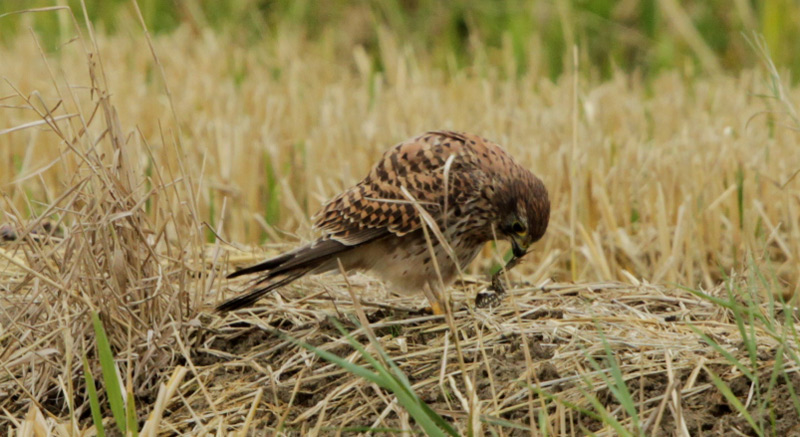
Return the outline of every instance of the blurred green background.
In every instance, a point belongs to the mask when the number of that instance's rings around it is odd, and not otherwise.
[[[794,45],[800,40],[800,2],[791,0],[752,1],[748,0],[586,0],[564,1],[478,0],[470,1],[405,0],[326,1],[291,0],[138,0],[149,30],[155,34],[172,31],[180,26],[189,26],[199,32],[207,28],[226,33],[242,44],[257,44],[282,32],[298,32],[310,40],[331,44],[345,56],[350,56],[354,45],[362,45],[380,70],[380,32],[390,32],[415,53],[448,70],[469,68],[479,62],[501,59],[499,52],[512,52],[517,75],[533,69],[555,79],[571,64],[571,46],[577,45],[582,66],[605,78],[617,70],[651,75],[665,69],[679,68],[693,74],[735,71],[753,66],[758,58],[745,39],[755,32],[763,34],[776,64],[795,73],[800,67],[800,57],[795,55]],[[47,50],[55,50],[69,20],[56,12],[38,13],[0,17],[0,44],[7,44],[31,26],[39,33]],[[135,12],[130,0],[85,0],[90,18],[98,28],[112,33],[136,30]],[[82,23],[79,0],[1,0],[0,15],[18,10],[59,5],[70,5]]]

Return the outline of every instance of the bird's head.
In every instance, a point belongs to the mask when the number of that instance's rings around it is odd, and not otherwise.
[[[547,191],[542,181],[525,169],[521,174],[513,178],[496,191],[496,204],[498,208],[498,221],[496,225],[501,235],[511,242],[514,256],[519,258],[525,255],[530,245],[539,240],[544,234],[548,225],[550,213],[550,205]]]

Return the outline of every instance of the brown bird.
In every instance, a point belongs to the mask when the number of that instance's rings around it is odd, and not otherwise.
[[[442,314],[443,289],[476,257],[486,242],[499,238],[509,240],[512,246],[514,263],[527,252],[528,247],[542,237],[548,226],[550,207],[546,186],[533,174],[519,165],[500,146],[481,137],[466,133],[434,131],[403,142],[388,150],[362,181],[333,198],[313,217],[314,227],[323,235],[315,241],[255,265],[230,273],[229,278],[260,272],[265,272],[254,280],[254,290],[225,302],[218,307],[218,311],[228,311],[252,305],[262,296],[305,275],[338,270],[340,261],[345,270],[371,271],[395,286],[398,292],[424,292],[435,314]]]

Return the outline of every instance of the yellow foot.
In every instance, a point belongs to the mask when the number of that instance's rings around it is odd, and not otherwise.
[[[431,309],[434,315],[444,315],[445,313],[441,305],[437,302],[431,302]]]

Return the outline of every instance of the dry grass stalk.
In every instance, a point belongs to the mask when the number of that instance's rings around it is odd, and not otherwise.
[[[45,54],[39,51],[50,80],[48,90],[28,92],[13,86],[18,107],[38,116],[53,144],[62,147],[55,165],[65,172],[57,187],[48,187],[46,205],[27,204],[23,214],[9,195],[4,197],[4,218],[18,226],[17,240],[0,250],[5,261],[3,287],[6,291],[0,310],[5,339],[0,359],[6,374],[0,383],[6,410],[30,404],[31,411],[45,410],[56,415],[69,411],[76,419],[88,413],[88,404],[82,389],[81,356],[95,356],[89,311],[100,311],[106,326],[121,369],[140,396],[154,395],[160,381],[171,372],[180,357],[171,350],[175,345],[174,331],[184,332],[188,315],[194,314],[191,291],[206,268],[202,264],[203,251],[195,220],[178,207],[188,199],[181,188],[174,186],[175,181],[192,181],[185,173],[162,179],[162,165],[146,180],[141,158],[145,153],[142,140],[135,132],[126,133],[118,116],[96,41],[79,37],[69,45],[84,61],[89,73],[75,84],[65,73],[56,74]],[[44,235],[38,228],[45,219],[53,220],[52,230]],[[41,184],[45,170],[28,176]],[[39,125],[29,122],[21,132],[29,132]],[[14,138],[14,129],[5,129],[5,138]],[[17,193],[24,193],[23,186],[16,184]],[[158,212],[149,209],[154,202]]]
[[[497,140],[545,179],[554,200],[553,226],[527,266],[533,269],[556,249],[563,254],[547,273],[560,279],[593,280],[628,280],[627,272],[638,278],[667,280],[710,287],[720,280],[719,268],[742,267],[745,252],[763,253],[764,244],[787,293],[792,293],[797,282],[792,260],[798,257],[798,212],[791,192],[800,160],[794,152],[795,132],[770,126],[782,113],[763,114],[766,77],[757,71],[690,82],[677,73],[667,73],[649,83],[622,74],[603,84],[584,79],[577,87],[578,118],[573,122],[570,99],[574,85],[568,76],[555,84],[534,75],[503,81],[466,74],[448,78],[401,52],[385,54],[394,59],[383,73],[354,70],[349,55],[335,55],[288,33],[256,50],[242,50],[218,35],[197,36],[186,29],[153,40],[153,48],[161,56],[159,68],[142,41],[121,36],[103,38],[97,42],[113,96],[126,104],[116,107],[120,120],[135,121],[140,139],[150,148],[133,153],[136,164],[177,182],[176,188],[188,190],[195,201],[183,204],[198,220],[211,223],[228,242],[252,242],[267,237],[310,237],[307,218],[324,199],[360,179],[386,147],[412,134],[432,128],[470,129]],[[8,192],[10,203],[20,211],[28,210],[27,196],[50,204],[72,172],[74,156],[62,156],[51,133],[28,129],[0,136],[9,171],[0,172],[0,183],[6,185],[20,179],[25,189]],[[2,55],[12,60],[1,73],[25,96],[37,90],[50,107],[59,100],[30,38],[21,38]],[[75,43],[64,47],[54,69],[79,84],[86,67],[81,54],[71,54]],[[170,89],[185,151],[174,148],[177,126],[157,77],[161,67]],[[3,130],[35,121],[32,113],[6,107]],[[21,106],[12,88],[4,84],[4,105]],[[570,244],[569,213],[574,198],[576,215],[575,242]],[[798,90],[785,86],[783,99],[796,100]],[[737,175],[741,171],[742,211],[739,215]],[[268,212],[265,223],[252,219]],[[573,158],[573,124],[577,140]],[[767,230],[763,216],[775,227]],[[225,217],[219,216],[226,198]],[[180,180],[179,172],[193,177]]]

